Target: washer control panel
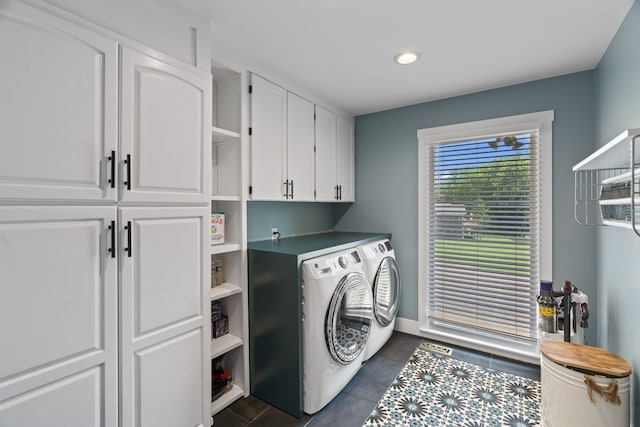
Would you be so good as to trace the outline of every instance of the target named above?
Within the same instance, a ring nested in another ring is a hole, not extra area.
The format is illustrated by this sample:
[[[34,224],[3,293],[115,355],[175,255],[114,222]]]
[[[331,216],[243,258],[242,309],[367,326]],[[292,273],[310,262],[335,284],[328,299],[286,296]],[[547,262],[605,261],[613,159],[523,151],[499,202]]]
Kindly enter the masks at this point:
[[[332,257],[315,261],[313,265],[316,276],[322,276],[339,272],[347,268],[351,265],[360,264],[362,261],[356,249],[347,253]]]

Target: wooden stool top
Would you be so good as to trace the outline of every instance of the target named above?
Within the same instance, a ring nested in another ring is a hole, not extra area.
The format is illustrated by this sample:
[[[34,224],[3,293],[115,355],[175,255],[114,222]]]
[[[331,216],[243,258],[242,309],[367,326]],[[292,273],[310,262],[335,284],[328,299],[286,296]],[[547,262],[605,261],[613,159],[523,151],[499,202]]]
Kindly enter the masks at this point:
[[[540,352],[548,359],[567,368],[574,368],[583,371],[587,371],[597,375],[603,375],[609,377],[620,378],[629,376],[631,373],[631,366],[626,360],[604,349],[600,348],[558,341],[551,341],[547,340],[540,343]]]

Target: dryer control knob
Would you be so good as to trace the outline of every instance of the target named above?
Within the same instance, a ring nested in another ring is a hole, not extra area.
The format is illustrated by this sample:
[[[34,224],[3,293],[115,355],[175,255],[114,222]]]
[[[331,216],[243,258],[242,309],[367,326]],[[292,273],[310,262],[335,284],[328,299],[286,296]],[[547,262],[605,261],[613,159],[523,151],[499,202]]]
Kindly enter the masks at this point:
[[[346,257],[344,256],[340,256],[338,260],[339,264],[342,268],[346,268],[348,264],[348,261]]]
[[[384,246],[381,242],[378,246],[379,251],[382,253],[384,253],[386,250],[385,246]]]

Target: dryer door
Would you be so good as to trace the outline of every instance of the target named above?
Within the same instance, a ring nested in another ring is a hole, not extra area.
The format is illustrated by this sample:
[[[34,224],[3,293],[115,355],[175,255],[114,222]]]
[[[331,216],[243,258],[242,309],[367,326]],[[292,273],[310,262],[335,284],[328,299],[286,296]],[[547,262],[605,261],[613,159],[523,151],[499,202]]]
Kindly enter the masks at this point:
[[[372,303],[371,286],[361,273],[349,273],[342,278],[337,286],[330,303],[325,322],[325,337],[330,354],[336,362],[346,365],[353,361],[362,353],[368,340],[372,315]]]
[[[380,326],[385,327],[389,325],[395,317],[397,312],[400,289],[400,282],[399,269],[396,260],[391,257],[385,257],[380,263],[375,277],[373,286],[374,306],[374,312],[375,318]]]

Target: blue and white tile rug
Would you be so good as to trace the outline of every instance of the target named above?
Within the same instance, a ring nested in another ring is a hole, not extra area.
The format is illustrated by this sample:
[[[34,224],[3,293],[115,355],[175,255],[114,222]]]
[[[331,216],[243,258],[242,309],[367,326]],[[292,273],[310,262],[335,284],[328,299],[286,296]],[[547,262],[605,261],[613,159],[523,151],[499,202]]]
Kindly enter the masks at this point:
[[[483,426],[494,427],[527,427],[540,425],[540,405],[541,391],[540,382],[457,360],[444,355],[424,350],[418,347],[369,416],[364,425],[366,427],[430,426],[447,427],[478,427]]]

